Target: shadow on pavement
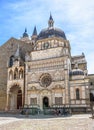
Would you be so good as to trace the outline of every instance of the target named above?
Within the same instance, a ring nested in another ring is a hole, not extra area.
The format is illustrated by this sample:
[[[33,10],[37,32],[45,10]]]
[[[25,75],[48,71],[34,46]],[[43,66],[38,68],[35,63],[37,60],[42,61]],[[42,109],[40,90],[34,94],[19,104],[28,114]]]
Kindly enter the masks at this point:
[[[0,117],[4,117],[8,118],[6,117],[10,118],[8,117],[15,118],[19,118],[24,119],[22,118],[27,119],[41,119],[54,118],[64,118],[71,117],[71,115],[45,115],[43,114],[31,115],[30,114],[24,115],[18,113],[14,114],[14,113],[0,112]]]

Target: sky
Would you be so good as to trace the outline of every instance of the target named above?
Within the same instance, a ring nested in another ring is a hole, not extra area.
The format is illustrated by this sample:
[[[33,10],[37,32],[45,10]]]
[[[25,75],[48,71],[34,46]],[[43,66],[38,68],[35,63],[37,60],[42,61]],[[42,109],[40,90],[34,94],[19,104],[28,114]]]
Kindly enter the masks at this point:
[[[44,28],[48,27],[48,21],[51,11],[52,16],[54,20],[54,26],[59,28],[62,29],[65,33],[67,38],[70,42],[71,48],[71,54],[72,56],[77,55],[81,55],[83,51],[84,53],[87,61],[88,73],[92,74],[93,73],[94,75],[94,0],[46,0],[0,0],[0,46],[3,44],[12,37],[14,37],[18,39],[21,37],[24,32],[25,28],[27,28],[27,31],[30,36],[32,35],[34,27],[35,26],[37,27],[37,31],[38,33]]]

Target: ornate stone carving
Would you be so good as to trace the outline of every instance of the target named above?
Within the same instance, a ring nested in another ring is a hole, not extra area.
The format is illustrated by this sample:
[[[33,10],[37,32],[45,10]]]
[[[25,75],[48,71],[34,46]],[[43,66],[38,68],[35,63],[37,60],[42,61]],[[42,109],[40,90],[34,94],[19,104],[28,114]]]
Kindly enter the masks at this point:
[[[56,71],[54,75],[55,80],[60,80],[61,76],[60,72],[58,71]]]
[[[31,81],[37,81],[37,77],[35,73],[32,73],[31,77]]]
[[[40,80],[40,85],[43,87],[47,87],[51,84],[52,80],[51,75],[48,73],[43,73],[40,77],[39,82]]]

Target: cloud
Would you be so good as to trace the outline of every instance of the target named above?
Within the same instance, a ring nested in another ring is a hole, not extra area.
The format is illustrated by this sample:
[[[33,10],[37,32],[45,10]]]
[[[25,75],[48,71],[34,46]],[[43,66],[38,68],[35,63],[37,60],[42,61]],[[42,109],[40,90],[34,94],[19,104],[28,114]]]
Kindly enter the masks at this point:
[[[93,38],[94,32],[94,22],[93,24],[94,18],[94,0],[89,1],[87,0],[78,0],[80,1],[74,0],[53,0],[55,1],[47,0],[39,0],[35,1],[29,0],[15,0],[11,2],[6,1],[8,2],[5,3],[4,1],[3,5],[1,2],[0,20],[1,18],[1,28],[2,34],[0,33],[1,38],[0,41],[7,40],[8,40],[9,36],[11,37],[12,36],[19,38],[22,34],[24,30],[25,27],[27,27],[29,35],[30,34],[31,35],[33,31],[33,28],[36,24],[39,33],[41,29],[46,27],[48,26],[47,24],[50,12],[51,11],[53,18],[55,21],[55,25],[56,27],[60,27],[65,33],[67,37],[67,38],[70,42],[72,55],[77,55],[82,53],[83,51],[86,55],[86,57],[89,67],[89,73],[91,73],[94,68],[90,67],[90,63],[91,63],[91,67],[94,63],[93,60],[89,57],[93,57],[91,56],[94,55],[93,48],[94,50],[94,42]]]

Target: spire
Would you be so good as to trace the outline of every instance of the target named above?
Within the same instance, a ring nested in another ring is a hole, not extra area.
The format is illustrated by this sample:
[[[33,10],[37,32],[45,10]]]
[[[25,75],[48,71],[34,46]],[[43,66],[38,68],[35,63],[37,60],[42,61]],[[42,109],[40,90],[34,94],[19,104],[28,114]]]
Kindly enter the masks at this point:
[[[14,55],[13,64],[15,66],[20,66],[21,65],[20,62],[21,64],[21,59],[20,54],[19,43],[16,51]]]
[[[37,30],[35,25],[32,36],[35,35],[37,35]]]
[[[49,20],[53,20],[51,13],[50,12],[50,16]]]
[[[25,28],[25,34],[27,32],[27,28]]]
[[[15,57],[19,57],[20,56],[19,47],[19,43],[16,51],[15,56]]]
[[[50,18],[49,16],[48,24],[49,28],[53,27],[54,21],[50,12]]]
[[[27,30],[25,27],[25,32],[23,34],[23,38],[26,37],[28,37]]]

